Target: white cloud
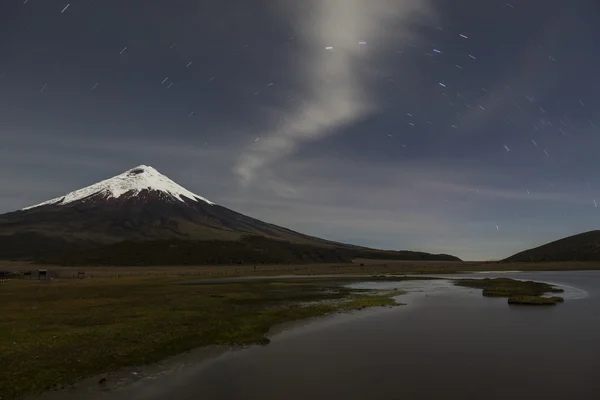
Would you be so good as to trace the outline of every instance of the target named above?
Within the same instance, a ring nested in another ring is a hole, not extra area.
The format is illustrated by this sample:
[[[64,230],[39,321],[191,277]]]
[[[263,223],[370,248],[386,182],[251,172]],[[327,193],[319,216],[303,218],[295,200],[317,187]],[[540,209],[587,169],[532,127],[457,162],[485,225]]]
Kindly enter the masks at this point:
[[[375,44],[378,53],[393,44],[396,48],[412,35],[411,29],[416,21],[430,13],[429,0],[312,0],[295,3],[282,11],[289,19],[297,18],[299,13],[304,26],[296,39],[300,42],[300,54],[293,60],[300,65],[294,65],[294,69],[303,85],[302,96],[305,100],[300,108],[280,110],[280,122],[242,155],[234,169],[242,184],[247,185],[264,169],[274,162],[289,154],[304,142],[316,140],[334,133],[341,128],[365,118],[377,107],[378,100],[365,75],[367,69],[377,69],[379,61],[373,51],[365,61],[366,52],[371,44],[361,45],[361,41]],[[333,47],[330,51],[325,47]]]

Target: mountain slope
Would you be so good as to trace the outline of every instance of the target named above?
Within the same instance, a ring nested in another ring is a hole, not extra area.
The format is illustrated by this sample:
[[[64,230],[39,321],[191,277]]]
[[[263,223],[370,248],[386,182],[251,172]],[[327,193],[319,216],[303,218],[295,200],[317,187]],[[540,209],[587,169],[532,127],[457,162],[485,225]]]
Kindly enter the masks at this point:
[[[142,165],[114,177],[42,203],[0,216],[0,258],[31,258],[50,262],[75,263],[107,263],[122,264],[126,259],[141,264],[150,264],[159,259],[167,261],[154,250],[163,248],[162,254],[173,254],[173,263],[210,263],[217,259],[242,262],[263,258],[266,262],[276,262],[323,259],[330,262],[374,251],[383,258],[426,259],[428,253],[396,252],[385,252],[319,239],[249,217],[216,204],[187,190],[149,166]],[[457,259],[446,255],[430,256],[434,259]],[[220,249],[221,256],[210,250],[210,246]],[[294,250],[283,242],[296,247]],[[247,240],[254,237],[262,240]],[[318,254],[307,255],[312,251]],[[153,256],[144,256],[144,252]]]
[[[556,261],[600,261],[600,230],[595,230],[571,236],[551,242],[541,246],[518,253],[504,260],[508,262],[533,262]]]
[[[69,241],[113,243],[125,240],[154,240],[169,239],[192,240],[236,240],[245,235],[256,235],[304,243],[325,244],[333,243],[305,235],[252,218],[220,206],[183,188],[151,167],[139,166],[115,177],[34,206],[0,216],[0,234],[33,232],[52,237],[60,237]]]

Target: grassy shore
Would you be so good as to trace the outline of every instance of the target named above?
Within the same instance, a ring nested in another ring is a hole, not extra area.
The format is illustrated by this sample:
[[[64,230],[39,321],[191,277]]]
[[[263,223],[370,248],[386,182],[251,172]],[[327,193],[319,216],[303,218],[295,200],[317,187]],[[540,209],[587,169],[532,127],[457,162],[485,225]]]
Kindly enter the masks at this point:
[[[394,305],[397,292],[373,293],[349,290],[341,284],[367,280],[399,281],[409,279],[429,279],[419,275],[425,272],[438,272],[442,265],[430,262],[415,264],[406,263],[300,266],[283,266],[198,268],[184,267],[83,269],[87,279],[69,279],[81,269],[48,267],[49,272],[63,279],[54,279],[46,283],[33,280],[11,280],[0,284],[0,396],[2,400],[19,398],[26,394],[61,388],[84,378],[130,366],[148,364],[191,349],[211,345],[268,344],[266,335],[271,327],[291,321],[369,307]],[[499,279],[460,279],[458,285],[483,289],[485,296],[536,296],[555,291],[549,284]],[[190,278],[236,277],[245,275],[267,276],[277,274],[316,275],[310,278],[280,279],[266,281],[200,284],[190,284]],[[406,277],[391,277],[380,274],[408,270],[416,275]],[[33,266],[10,264],[13,270],[31,270]],[[342,273],[362,273],[364,278],[350,277]],[[323,274],[336,274],[335,278],[317,277]]]
[[[272,326],[290,321],[367,307],[396,305],[394,298],[398,292],[376,294],[346,289],[338,283],[322,279],[210,285],[182,285],[180,278],[152,278],[137,277],[116,279],[53,280],[49,283],[17,280],[0,283],[0,397],[4,400],[61,388],[84,378],[128,366],[148,364],[194,348],[210,345],[239,345],[268,342],[264,336]]]

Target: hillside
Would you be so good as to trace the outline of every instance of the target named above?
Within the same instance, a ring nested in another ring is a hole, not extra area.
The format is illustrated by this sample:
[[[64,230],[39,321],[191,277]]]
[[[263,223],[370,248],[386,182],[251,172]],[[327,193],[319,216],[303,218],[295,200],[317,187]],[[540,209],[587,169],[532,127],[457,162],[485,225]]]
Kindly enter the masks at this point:
[[[523,251],[505,259],[504,262],[533,262],[556,261],[600,261],[600,230],[595,230],[571,236],[551,242],[535,248]]]

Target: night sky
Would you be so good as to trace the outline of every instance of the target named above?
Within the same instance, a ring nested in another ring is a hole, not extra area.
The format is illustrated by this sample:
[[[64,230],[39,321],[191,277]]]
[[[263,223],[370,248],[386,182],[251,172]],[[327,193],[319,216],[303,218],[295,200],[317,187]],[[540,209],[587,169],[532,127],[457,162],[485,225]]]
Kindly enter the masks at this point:
[[[7,212],[47,200],[120,173],[141,164],[151,165],[188,189],[219,204],[260,219],[320,237],[374,247],[451,253],[465,259],[498,259],[551,240],[600,227],[600,2],[596,0],[485,0],[126,0],[3,0],[0,7],[0,212]]]

